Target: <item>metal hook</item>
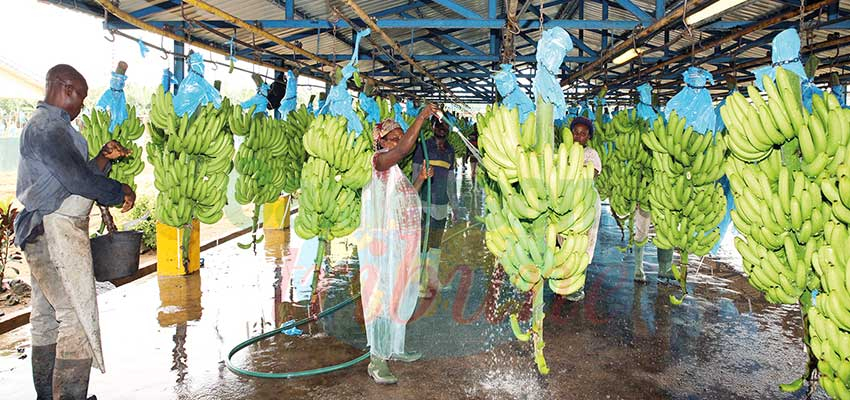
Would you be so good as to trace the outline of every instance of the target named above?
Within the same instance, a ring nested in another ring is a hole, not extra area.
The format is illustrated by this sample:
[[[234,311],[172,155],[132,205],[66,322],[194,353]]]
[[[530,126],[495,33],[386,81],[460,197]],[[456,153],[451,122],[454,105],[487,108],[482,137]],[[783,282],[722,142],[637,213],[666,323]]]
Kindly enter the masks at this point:
[[[104,34],[104,39],[110,42],[114,42],[115,41],[115,37],[114,30],[109,30],[108,32],[110,36],[108,37],[105,35]]]
[[[212,59],[213,55],[212,51],[210,49],[209,55],[210,53],[210,61],[212,64],[212,69],[213,71],[217,71],[218,69],[218,63],[216,62]]]
[[[163,54],[159,56],[161,57],[160,58],[164,60],[168,60],[168,53],[165,48],[164,45],[164,36],[161,36],[161,40],[160,49],[161,50]]]

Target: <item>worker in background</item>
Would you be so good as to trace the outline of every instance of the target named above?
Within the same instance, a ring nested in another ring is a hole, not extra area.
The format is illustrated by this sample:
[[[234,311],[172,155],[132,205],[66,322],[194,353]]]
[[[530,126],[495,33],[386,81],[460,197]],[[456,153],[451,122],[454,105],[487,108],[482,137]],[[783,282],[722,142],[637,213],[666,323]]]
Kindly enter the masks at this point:
[[[423,123],[438,110],[435,105],[428,104],[417,116],[414,122],[405,133],[395,121],[387,120],[377,125],[373,131],[376,152],[373,157],[373,169],[372,180],[363,188],[362,197],[361,226],[357,233],[360,268],[361,299],[371,360],[367,372],[378,384],[393,384],[398,381],[389,369],[388,360],[412,362],[421,358],[421,353],[405,351],[405,339],[406,325],[416,307],[420,270],[419,248],[420,244],[421,204],[415,188],[397,165],[402,160],[413,150]],[[420,186],[428,174],[423,172],[423,177],[417,180]]]
[[[456,159],[454,148],[448,143],[449,125],[441,120],[434,120],[432,124],[434,136],[425,142],[429,164],[433,169],[433,177],[429,178],[431,182],[429,196],[427,184],[422,187],[419,192],[423,208],[422,227],[423,245],[427,245],[427,250],[422,254],[424,267],[421,276],[420,297],[430,298],[440,290],[439,269],[441,254],[441,243],[449,213],[449,205],[451,205],[453,223],[458,215],[458,201],[456,191],[456,177],[455,173]],[[419,145],[416,150],[413,159],[413,177],[418,177],[426,161],[423,146]],[[430,216],[430,225],[426,236],[426,222]]]
[[[467,151],[464,156],[464,165],[468,162],[471,168],[471,174],[472,182],[475,183],[476,181],[476,176],[478,160],[473,156],[471,151]],[[478,129],[477,125],[473,125],[473,130],[468,139],[473,148],[478,148]]]
[[[86,399],[92,365],[105,372],[102,353],[89,234],[89,215],[94,201],[107,206],[123,205],[122,212],[130,211],[135,201],[135,194],[131,188],[107,177],[112,160],[128,155],[129,151],[115,141],[107,142],[94,159],[88,160],[87,142],[70,124],[79,114],[89,90],[85,78],[71,66],[61,64],[49,69],[46,79],[46,95],[24,128],[21,138],[16,194],[24,209],[15,220],[16,244],[23,249],[32,274],[32,309],[30,319],[32,334],[32,367],[34,383],[38,399]]]
[[[644,211],[639,204],[636,209],[634,219],[635,235],[634,240],[636,242],[633,247],[635,257],[634,278],[636,282],[643,283],[647,282],[645,273],[643,267],[643,260],[645,244],[649,231],[651,219],[651,215],[649,211]],[[672,272],[672,264],[673,250],[657,248],[658,268],[658,272],[657,279],[659,283],[668,284],[673,284],[677,282]]]
[[[576,117],[571,123],[570,127],[573,137],[574,142],[581,144],[584,148],[585,164],[591,165],[594,170],[594,179],[598,176],[602,169],[601,160],[597,152],[586,144],[593,138],[594,129],[592,121],[584,117]],[[592,263],[596,245],[601,215],[601,199],[597,198],[596,207],[596,213],[593,224],[588,233],[589,237],[587,252]],[[581,301],[585,296],[584,288],[571,295],[566,298],[571,301]]]

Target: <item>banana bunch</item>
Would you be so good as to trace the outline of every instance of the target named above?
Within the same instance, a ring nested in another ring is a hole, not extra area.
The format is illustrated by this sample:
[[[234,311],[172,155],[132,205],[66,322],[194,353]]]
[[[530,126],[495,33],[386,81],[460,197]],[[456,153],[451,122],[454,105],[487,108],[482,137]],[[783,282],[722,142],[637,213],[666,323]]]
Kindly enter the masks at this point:
[[[745,162],[756,162],[765,158],[774,150],[774,146],[780,146],[796,137],[807,124],[806,117],[807,113],[802,102],[800,78],[795,74],[778,66],[776,70],[776,83],[767,74],[762,78],[769,102],[765,102],[761,93],[753,86],[748,87],[748,94],[752,104],[739,92],[735,92],[726,98],[726,103],[721,108],[720,112],[728,131],[727,142],[733,156]]]
[[[723,165],[726,148],[722,136],[715,140],[713,133],[699,134],[689,127],[685,129],[686,121],[673,112],[667,122],[661,115],[655,122],[652,129],[642,136],[643,143],[653,151],[652,164],[654,175],[649,191],[652,221],[656,229],[655,245],[663,249],[677,249],[680,254],[681,266],[673,265],[673,272],[683,291],[687,295],[687,271],[688,255],[692,253],[701,256],[706,255],[720,238],[718,226],[726,214],[726,199],[721,185],[715,182],[724,175]],[[671,296],[671,301],[678,305],[684,299]]]
[[[850,150],[846,147],[850,139],[850,110],[843,109],[834,95],[830,94],[812,96],[813,108],[813,113],[804,117],[806,125],[802,126],[794,144],[799,145],[800,161],[800,168],[807,177],[819,183],[825,180],[835,180],[836,176],[845,175],[850,167]]]
[[[282,191],[285,181],[285,161],[283,157],[287,152],[287,142],[283,133],[283,121],[276,120],[263,116],[252,119],[245,141],[236,152],[235,163],[235,169],[239,175],[236,182],[235,200],[240,204],[250,204],[260,205],[276,201]]]
[[[300,182],[301,170],[306,159],[306,153],[302,142],[304,134],[308,129],[313,119],[313,115],[307,111],[307,107],[303,106],[289,113],[286,120],[282,124],[282,131],[286,145],[286,152],[283,158],[284,162],[284,181],[283,190],[287,193],[295,193],[300,187]]]
[[[300,209],[295,221],[295,231],[300,237],[307,239],[317,236],[324,240],[330,240],[351,234],[360,225],[360,190],[371,180],[372,170],[372,152],[370,135],[362,134],[356,137],[347,131],[347,124],[345,118],[323,115],[313,120],[303,137],[304,148],[309,157],[301,173],[301,194],[299,200]]]
[[[822,294],[817,297],[818,306],[810,308],[808,312],[809,340],[811,351],[818,360],[817,367],[819,374],[818,380],[828,395],[836,399],[850,399],[850,360],[850,333],[837,322],[837,320],[826,316],[822,309],[829,306],[821,306],[822,303],[833,302],[838,303],[834,300],[828,300],[826,295]],[[799,390],[803,385],[803,378],[799,378],[789,389],[782,389],[789,392]],[[847,312],[845,308],[842,312]]]
[[[92,111],[91,116],[83,115],[83,126],[81,133],[87,142],[89,158],[93,158],[97,156],[104,145],[111,140],[115,140],[132,152],[126,157],[113,161],[109,177],[130,186],[133,190],[137,189],[133,178],[141,173],[144,168],[144,162],[142,158],[142,149],[134,142],[144,134],[145,127],[137,116],[135,107],[129,106],[128,117],[121,124],[116,126],[113,132],[109,132],[111,117],[108,111],[96,109]]]
[[[499,261],[513,285],[521,292],[531,292],[533,299],[532,311],[533,319],[530,333],[521,331],[514,315],[511,320],[515,336],[522,341],[534,340],[535,358],[539,371],[543,374],[549,373],[543,355],[543,285],[547,284],[557,294],[568,295],[583,289],[586,277],[585,272],[590,260],[587,250],[589,242],[588,232],[594,223],[598,195],[593,184],[594,167],[585,164],[583,147],[569,139],[569,143],[562,143],[553,151],[554,127],[543,123],[550,118],[538,119],[538,114],[531,114],[524,123],[520,124],[517,110],[495,105],[478,117],[479,141],[486,172],[483,176],[488,214],[483,218],[486,226],[485,244]],[[538,112],[545,116],[547,111],[540,108],[552,106],[538,102]],[[564,237],[559,245],[558,236]]]
[[[153,139],[147,144],[147,160],[154,168],[154,184],[159,192],[155,214],[160,222],[175,227],[187,226],[195,218],[206,224],[217,223],[223,216],[222,208],[227,204],[227,193],[228,176],[233,167],[234,140],[226,125],[232,109],[229,100],[225,98],[220,107],[216,108],[211,104],[199,107],[192,113],[178,117],[174,111],[171,93],[164,92],[161,88],[152,95],[151,121],[148,125]]]

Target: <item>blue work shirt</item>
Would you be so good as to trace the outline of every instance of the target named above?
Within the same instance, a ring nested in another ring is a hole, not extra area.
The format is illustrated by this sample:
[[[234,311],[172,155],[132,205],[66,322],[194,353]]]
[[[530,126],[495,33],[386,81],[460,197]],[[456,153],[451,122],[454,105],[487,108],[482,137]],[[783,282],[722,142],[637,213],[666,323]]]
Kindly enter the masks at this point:
[[[94,200],[101,204],[109,206],[121,204],[124,196],[121,183],[106,177],[110,164],[108,163],[105,171],[99,171],[94,160],[88,160],[87,142],[79,132],[72,127],[69,114],[60,108],[40,101],[35,111],[23,129],[20,140],[20,159],[18,167],[16,194],[17,198],[24,206],[14,223],[16,245],[23,248],[35,229],[41,225],[43,217],[57,210],[66,198],[73,194]]]

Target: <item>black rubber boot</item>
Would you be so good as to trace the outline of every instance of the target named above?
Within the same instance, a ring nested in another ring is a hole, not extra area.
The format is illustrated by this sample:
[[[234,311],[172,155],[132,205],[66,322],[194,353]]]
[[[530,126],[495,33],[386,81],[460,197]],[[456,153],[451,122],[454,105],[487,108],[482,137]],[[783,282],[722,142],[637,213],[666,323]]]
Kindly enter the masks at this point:
[[[53,378],[53,391],[59,400],[86,400],[92,363],[91,359],[74,360],[62,359],[56,360]]]
[[[31,359],[32,367],[33,381],[37,397],[36,400],[53,400],[53,395],[52,386],[55,360],[56,356],[56,343],[43,346],[33,346]]]

